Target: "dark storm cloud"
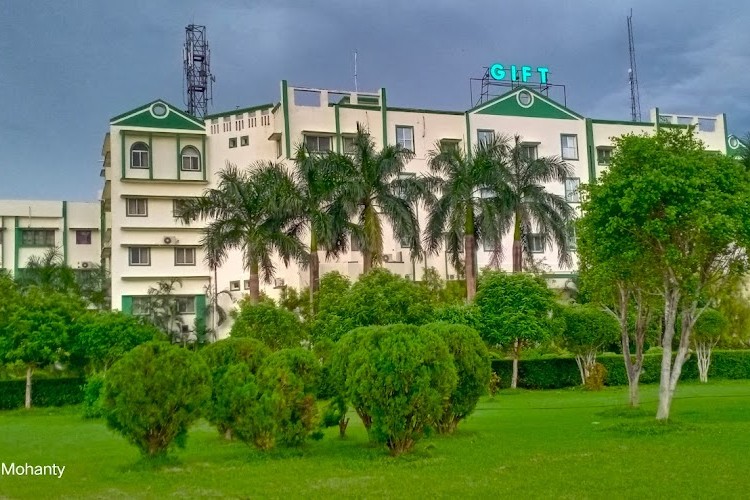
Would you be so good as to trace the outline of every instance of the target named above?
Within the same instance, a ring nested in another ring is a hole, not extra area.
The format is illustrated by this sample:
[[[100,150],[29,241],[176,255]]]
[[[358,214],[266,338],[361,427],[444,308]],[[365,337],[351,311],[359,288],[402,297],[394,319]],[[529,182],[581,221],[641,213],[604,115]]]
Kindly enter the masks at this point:
[[[494,62],[550,66],[550,80],[567,85],[568,106],[585,115],[623,120],[629,118],[628,59],[625,17],[633,7],[643,116],[655,105],[666,113],[715,114],[726,111],[732,132],[750,131],[750,90],[743,77],[750,65],[749,5],[743,2],[670,1],[540,1],[534,2],[382,1],[250,2],[235,0],[214,1],[48,2],[5,1],[0,13],[0,94],[4,111],[0,129],[0,198],[48,198],[93,199],[102,183],[98,176],[101,142],[110,117],[158,97],[182,105],[181,47],[186,23],[207,24],[216,82],[213,111],[279,100],[279,81],[286,77],[292,84],[343,89],[353,88],[353,50],[358,50],[360,90],[388,89],[389,102],[395,105],[465,110],[470,104],[468,77],[481,75],[482,67]]]

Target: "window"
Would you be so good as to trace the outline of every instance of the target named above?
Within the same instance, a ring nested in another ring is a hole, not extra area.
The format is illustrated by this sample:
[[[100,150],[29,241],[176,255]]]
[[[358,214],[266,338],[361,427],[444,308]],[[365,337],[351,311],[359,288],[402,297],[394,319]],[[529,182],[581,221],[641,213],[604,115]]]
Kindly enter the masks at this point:
[[[406,150],[413,152],[415,151],[414,146],[414,132],[413,127],[409,126],[396,126],[396,141],[399,146]]]
[[[21,246],[32,247],[55,247],[55,230],[49,229],[23,229],[21,236]]]
[[[129,247],[129,266],[150,266],[150,248],[146,247]]]
[[[127,198],[126,201],[126,216],[131,217],[137,216],[142,217],[147,216],[148,210],[148,206],[147,199],[143,198]]]
[[[229,138],[229,148],[236,148],[237,146],[237,138],[235,137],[233,138]]]
[[[440,144],[441,150],[446,151],[455,152],[459,151],[460,145],[460,140],[454,139],[441,139]]]
[[[261,111],[261,125],[267,126],[270,125],[270,120],[269,109],[267,108],[262,110]]]
[[[561,134],[561,147],[562,159],[567,160],[578,160],[577,135],[567,134]]]
[[[191,146],[187,146],[182,150],[181,157],[181,162],[182,160],[181,169],[183,171],[201,171],[200,159],[200,155],[198,151],[195,147]]]
[[[238,130],[243,130],[245,125],[244,120],[244,115],[235,115],[235,130],[240,131]]]
[[[236,281],[230,281],[230,287],[229,285],[230,291],[239,291],[240,289],[240,281],[238,280],[234,280]]]
[[[343,154],[352,154],[356,151],[355,140],[355,136],[343,136],[342,139]]]
[[[231,131],[231,117],[229,116],[224,116],[223,119],[223,132],[227,132]]]
[[[535,233],[529,234],[529,250],[533,253],[544,253],[544,240],[541,234]]]
[[[256,111],[251,111],[253,112],[249,112],[249,117],[248,119],[249,127],[256,127],[257,123]]]
[[[360,251],[361,246],[359,240],[353,236],[351,236],[350,239],[350,249],[352,252],[356,252]]]
[[[244,280],[243,283],[243,288],[244,290],[248,290],[250,287],[250,281],[248,280]]]
[[[597,164],[602,165],[609,165],[610,163],[612,152],[612,148],[608,147],[597,147]]]
[[[146,296],[134,296],[132,303],[132,314],[136,316],[143,316],[148,314],[150,307],[150,297]]]
[[[188,247],[177,247],[174,249],[175,263],[176,266],[196,266],[196,249]]]
[[[76,245],[90,245],[92,238],[92,230],[76,230]]]
[[[486,145],[490,143],[494,140],[494,130],[478,130],[477,133],[478,144],[482,145]]]
[[[567,202],[574,203],[579,203],[580,201],[579,187],[580,183],[580,178],[566,178],[565,181],[565,198]]]
[[[526,159],[531,160],[536,160],[538,157],[538,144],[521,144],[521,156]]]
[[[149,169],[149,150],[148,145],[143,142],[135,142],[131,147],[131,168],[138,168]]]
[[[332,136],[305,135],[305,143],[309,152],[312,153],[325,153],[331,151],[331,144]]]
[[[569,246],[571,250],[577,250],[577,236],[575,226],[574,224],[569,224],[567,232],[567,241]]]
[[[492,252],[496,250],[497,246],[494,241],[492,241],[488,238],[484,238],[482,239],[483,247],[483,251],[488,252]]]
[[[698,118],[698,130],[705,132],[714,132],[716,127],[716,120],[708,118]]]
[[[177,311],[180,314],[195,314],[195,298],[191,296],[185,297],[176,297],[176,301]]]
[[[670,115],[659,115],[659,123],[662,124],[671,124],[672,122],[672,116]]]
[[[249,137],[247,136],[241,136],[240,139],[240,146],[248,146],[249,144]]]
[[[280,137],[279,139],[276,139],[276,148],[277,158],[281,157],[282,155],[282,145]]]
[[[681,125],[691,125],[693,122],[693,117],[679,116],[677,118],[677,123]]]

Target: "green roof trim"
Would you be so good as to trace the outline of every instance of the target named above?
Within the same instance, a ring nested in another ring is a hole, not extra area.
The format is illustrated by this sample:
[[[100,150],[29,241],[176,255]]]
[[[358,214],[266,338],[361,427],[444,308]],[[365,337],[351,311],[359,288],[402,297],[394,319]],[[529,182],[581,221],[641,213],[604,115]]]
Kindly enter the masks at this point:
[[[158,99],[140,107],[112,118],[109,124],[119,126],[164,129],[197,130],[205,132],[205,125],[197,118],[189,115],[163,100]],[[152,111],[159,105],[166,107],[166,112],[163,116],[159,116]]]
[[[231,115],[241,114],[249,112],[271,108],[275,108],[276,104],[271,103],[264,104],[242,108],[236,109],[234,110],[221,112],[208,115],[204,116],[206,120],[218,118]]]
[[[432,114],[437,114],[456,115],[460,116],[464,115],[464,111],[433,110],[435,109],[410,108],[400,107],[387,107],[388,111],[405,112],[421,113]]]
[[[577,120],[583,120],[583,116],[545,96],[531,88],[520,86],[487,102],[477,106],[469,110],[470,113],[524,117]],[[529,92],[532,96],[531,103],[527,106],[522,105],[517,96],[522,92]]]
[[[632,121],[616,120],[596,119],[592,119],[592,123],[597,124],[607,124],[620,125],[643,126],[647,126],[652,127],[656,124],[653,122],[640,122]]]

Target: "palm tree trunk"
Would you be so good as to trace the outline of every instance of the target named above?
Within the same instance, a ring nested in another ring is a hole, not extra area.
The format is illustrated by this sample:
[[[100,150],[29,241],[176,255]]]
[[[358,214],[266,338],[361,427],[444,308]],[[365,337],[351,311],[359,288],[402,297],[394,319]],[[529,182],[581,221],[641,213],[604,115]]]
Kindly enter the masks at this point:
[[[26,409],[30,409],[32,402],[32,380],[33,368],[31,365],[27,365],[26,378],[25,406]]]
[[[523,252],[521,237],[521,221],[520,214],[516,211],[515,218],[515,223],[513,244],[512,251],[513,269],[513,273],[520,273],[522,270],[522,262]]]
[[[258,304],[259,300],[260,289],[259,284],[259,264],[256,259],[251,258],[249,268],[249,295],[251,304]]]
[[[317,240],[317,236],[314,231],[311,231],[310,253],[309,274],[310,282],[309,286],[310,296],[310,311],[313,315],[315,313],[314,302],[314,294],[318,291],[320,284],[318,247]]]
[[[476,266],[474,249],[475,245],[473,208],[469,207],[467,210],[465,225],[464,240],[465,266],[466,289],[467,295],[467,301],[472,302],[476,293]]]
[[[362,250],[361,252],[363,260],[363,274],[367,274],[371,269],[372,265],[372,253],[368,251]]]

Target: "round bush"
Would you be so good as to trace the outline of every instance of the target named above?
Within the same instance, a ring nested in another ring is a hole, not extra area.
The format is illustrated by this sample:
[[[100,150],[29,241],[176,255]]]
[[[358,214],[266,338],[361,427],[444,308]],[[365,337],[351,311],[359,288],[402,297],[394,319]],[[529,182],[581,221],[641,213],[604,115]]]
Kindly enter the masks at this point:
[[[212,389],[210,401],[205,408],[203,414],[209,422],[217,426],[218,431],[230,439],[232,435],[232,427],[231,422],[234,418],[234,404],[227,394],[225,384],[234,383],[224,379],[227,370],[239,364],[245,366],[249,374],[256,375],[262,364],[271,352],[261,341],[251,338],[237,338],[231,337],[210,344],[199,352],[208,365],[211,373]],[[235,374],[235,378],[239,375]]]
[[[99,375],[93,375],[88,378],[84,387],[84,393],[82,405],[83,414],[84,418],[98,418],[103,416],[102,404],[103,400],[104,378]]]
[[[491,369],[491,362],[488,350],[477,331],[467,326],[444,323],[433,323],[421,327],[422,331],[432,332],[442,338],[451,353],[456,370],[458,382],[449,399],[445,401],[442,418],[435,423],[439,433],[450,433],[454,431],[458,423],[473,412],[480,397],[488,387]]]
[[[165,454],[173,444],[183,447],[189,426],[199,416],[201,408],[210,396],[209,382],[210,378],[208,367],[201,357],[187,350],[162,342],[149,342],[135,348],[123,356],[108,372],[105,382],[103,407],[109,427],[120,433],[146,456],[152,457]]]
[[[242,304],[239,312],[234,313],[235,321],[230,332],[231,337],[245,337],[258,339],[264,343],[272,350],[299,347],[301,341],[305,336],[304,326],[296,314],[284,308],[278,307],[271,302],[262,302],[254,305],[249,303]]]
[[[372,436],[378,441],[386,444],[392,454],[397,455],[410,450],[429,425],[440,420],[444,409],[443,402],[449,398],[457,384],[457,377],[451,353],[443,340],[433,332],[408,325],[391,325],[369,329],[348,359],[351,376],[347,379],[347,392],[354,406],[363,408],[372,418]]]

